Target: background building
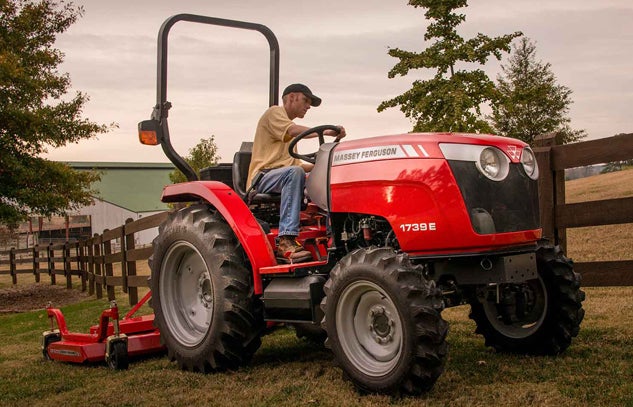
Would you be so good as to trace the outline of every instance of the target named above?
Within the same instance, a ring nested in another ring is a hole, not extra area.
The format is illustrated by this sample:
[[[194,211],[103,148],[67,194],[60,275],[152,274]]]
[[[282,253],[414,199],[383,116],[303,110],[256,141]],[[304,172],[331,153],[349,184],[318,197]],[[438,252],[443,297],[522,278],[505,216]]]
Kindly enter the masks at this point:
[[[135,220],[161,212],[169,209],[167,204],[160,202],[161,193],[164,186],[170,184],[169,175],[175,168],[172,163],[126,163],[104,162],[67,162],[70,166],[77,170],[95,170],[101,172],[101,180],[92,186],[98,193],[95,198],[93,205],[83,207],[73,212],[72,215],[79,215],[90,216],[91,222],[91,234],[100,234],[106,229],[113,229],[125,223],[126,219],[131,218]],[[137,234],[137,244],[149,244],[158,233],[157,227]]]
[[[170,184],[169,175],[175,168],[172,163],[127,163],[105,162],[66,162],[73,168],[80,171],[96,170],[101,174],[101,180],[91,186],[97,193],[92,204],[70,212],[67,217],[54,217],[50,218],[34,217],[23,223],[12,233],[0,227],[0,249],[31,247],[36,244],[60,243],[88,238],[95,234],[101,234],[106,229],[113,229],[124,224],[127,219],[137,220],[169,209],[168,205],[160,201],[161,193],[164,186]],[[136,245],[150,244],[158,232],[158,227],[136,233]]]

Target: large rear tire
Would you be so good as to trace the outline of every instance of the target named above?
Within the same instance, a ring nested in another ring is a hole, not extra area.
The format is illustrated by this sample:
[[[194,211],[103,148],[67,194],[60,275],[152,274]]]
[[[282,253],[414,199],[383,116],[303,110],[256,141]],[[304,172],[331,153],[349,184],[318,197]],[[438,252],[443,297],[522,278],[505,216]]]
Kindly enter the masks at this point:
[[[573,272],[573,263],[562,252],[558,246],[542,246],[536,252],[538,279],[529,281],[522,285],[501,285],[500,290],[515,293],[507,298],[515,298],[514,302],[509,300],[502,306],[487,298],[474,298],[470,300],[471,310],[470,316],[477,324],[476,332],[484,336],[486,345],[500,352],[540,355],[558,355],[569,347],[573,337],[578,335],[580,324],[585,314],[581,304],[586,295],[580,288],[580,274]]]
[[[440,294],[433,281],[428,281],[424,278],[421,267],[413,267],[405,254],[396,254],[391,248],[373,248],[355,250],[342,259],[333,269],[324,289],[326,295],[321,304],[325,316],[322,324],[328,335],[326,345],[331,348],[346,375],[362,392],[393,394],[397,393],[418,394],[430,390],[444,369],[447,347],[445,340],[449,327],[440,314],[444,306]]]
[[[233,232],[224,220],[217,214],[212,213],[206,205],[195,205],[172,214],[160,228],[158,237],[154,241],[154,253],[150,259],[152,272],[150,286],[152,290],[152,304],[155,314],[155,323],[161,333],[161,339],[167,349],[169,358],[176,361],[181,369],[204,372],[237,368],[249,362],[261,343],[260,338],[262,323],[261,316],[256,312],[258,299],[254,298],[251,274],[246,267],[244,254]]]

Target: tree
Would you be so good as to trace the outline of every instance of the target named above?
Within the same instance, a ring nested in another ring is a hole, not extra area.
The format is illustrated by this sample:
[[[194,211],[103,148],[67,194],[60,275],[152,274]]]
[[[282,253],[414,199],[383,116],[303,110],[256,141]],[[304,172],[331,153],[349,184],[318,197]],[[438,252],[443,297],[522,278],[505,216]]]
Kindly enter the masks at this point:
[[[66,95],[71,85],[69,75],[58,71],[58,67],[63,61],[64,54],[53,47],[57,35],[65,31],[83,13],[83,9],[72,4],[47,0],[38,1],[20,0],[0,0],[0,223],[14,225],[31,214],[46,216],[64,215],[66,211],[91,202],[90,184],[100,178],[96,173],[74,171],[65,164],[49,161],[40,157],[50,147],[59,147],[95,136],[108,130],[108,126],[95,124],[81,117],[82,109],[88,99],[87,95],[78,92],[73,97]]]
[[[557,84],[556,78],[551,69],[551,65],[536,60],[536,46],[529,38],[521,38],[519,44],[515,46],[508,65],[502,65],[502,74],[497,79],[497,87],[498,95],[491,118],[493,127],[498,134],[519,139],[531,144],[537,135],[549,133],[556,133],[557,144],[564,144],[577,141],[585,137],[587,133],[583,130],[574,130],[570,127],[569,108],[572,102],[571,97],[572,91],[565,86]]]
[[[426,9],[425,17],[431,21],[424,36],[425,41],[435,40],[430,47],[419,53],[392,48],[388,51],[389,55],[401,59],[388,74],[389,79],[397,75],[406,76],[411,69],[437,69],[435,76],[428,80],[416,80],[410,90],[392,99],[382,102],[378,108],[379,112],[391,107],[400,106],[400,110],[414,123],[414,131],[490,132],[491,128],[481,112],[481,106],[492,101],[495,95],[494,84],[482,69],[471,70],[460,69],[458,65],[468,63],[485,64],[491,55],[500,60],[502,52],[510,52],[510,41],[523,34],[519,32],[494,38],[481,34],[465,41],[457,32],[456,27],[465,20],[465,15],[454,13],[455,8],[467,7],[467,0],[410,0],[408,4],[416,8],[421,7]]]
[[[220,158],[217,154],[217,150],[218,148],[215,142],[215,136],[213,135],[207,139],[200,139],[200,142],[195,146],[189,150],[189,155],[183,159],[193,168],[194,172],[199,173],[201,169],[216,165]],[[187,178],[180,170],[176,169],[168,175],[172,183],[177,183],[186,182]]]
[[[631,160],[626,160],[611,162],[607,163],[603,169],[602,168],[601,174],[612,172],[622,171],[621,170],[633,168],[633,159],[629,159]]]

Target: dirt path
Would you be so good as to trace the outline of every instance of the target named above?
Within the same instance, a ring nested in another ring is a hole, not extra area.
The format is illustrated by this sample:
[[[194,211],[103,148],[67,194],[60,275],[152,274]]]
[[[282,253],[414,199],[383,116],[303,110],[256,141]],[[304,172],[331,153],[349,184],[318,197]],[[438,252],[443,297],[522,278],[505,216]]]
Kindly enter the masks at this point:
[[[0,289],[0,314],[25,312],[29,311],[45,309],[49,301],[57,308],[66,305],[78,302],[88,297],[88,294],[76,289],[67,289],[59,285],[54,286],[49,284],[43,283],[38,284],[34,283],[29,285],[20,285],[9,288]]]

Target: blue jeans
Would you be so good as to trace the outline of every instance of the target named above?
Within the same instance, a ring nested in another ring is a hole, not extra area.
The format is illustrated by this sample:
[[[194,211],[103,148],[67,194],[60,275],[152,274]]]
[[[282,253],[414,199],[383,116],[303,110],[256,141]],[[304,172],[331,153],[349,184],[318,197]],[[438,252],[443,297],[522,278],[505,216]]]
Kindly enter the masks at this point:
[[[256,189],[258,193],[281,193],[281,201],[279,231],[279,236],[298,236],[299,232],[301,204],[303,199],[303,194],[305,183],[305,172],[301,166],[290,166],[271,170],[265,173],[257,185]]]

